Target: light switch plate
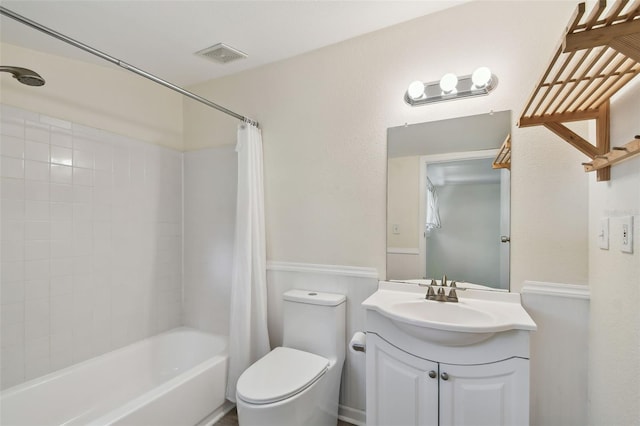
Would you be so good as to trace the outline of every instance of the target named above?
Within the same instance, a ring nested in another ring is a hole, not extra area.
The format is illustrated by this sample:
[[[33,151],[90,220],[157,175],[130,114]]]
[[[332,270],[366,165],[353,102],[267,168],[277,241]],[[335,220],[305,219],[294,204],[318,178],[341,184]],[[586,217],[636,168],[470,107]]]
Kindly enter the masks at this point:
[[[598,236],[598,245],[600,249],[607,250],[609,249],[609,217],[604,217],[606,218],[601,218],[600,223],[600,230]]]
[[[633,253],[633,216],[625,216],[620,219],[620,251],[627,253]]]

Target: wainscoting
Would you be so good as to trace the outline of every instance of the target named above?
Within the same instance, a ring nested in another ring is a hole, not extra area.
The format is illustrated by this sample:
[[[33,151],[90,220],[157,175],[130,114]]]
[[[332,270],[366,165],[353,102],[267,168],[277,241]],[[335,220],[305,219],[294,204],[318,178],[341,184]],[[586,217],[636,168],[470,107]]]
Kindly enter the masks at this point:
[[[588,374],[588,336],[590,291],[588,287],[580,285],[525,281],[521,293],[523,306],[538,325],[538,331],[531,333],[531,425],[558,426],[583,425],[587,424],[588,402],[587,398]]]

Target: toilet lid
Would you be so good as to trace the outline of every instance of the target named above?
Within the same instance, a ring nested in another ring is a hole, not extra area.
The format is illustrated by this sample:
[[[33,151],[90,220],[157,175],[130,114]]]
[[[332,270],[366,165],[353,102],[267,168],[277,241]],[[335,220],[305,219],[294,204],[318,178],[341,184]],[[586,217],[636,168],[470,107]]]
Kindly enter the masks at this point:
[[[238,397],[249,403],[260,404],[266,404],[276,402],[287,398],[300,392],[315,382],[327,371],[329,362],[326,358],[310,353],[286,347],[277,347],[243,372],[238,381],[236,388]]]

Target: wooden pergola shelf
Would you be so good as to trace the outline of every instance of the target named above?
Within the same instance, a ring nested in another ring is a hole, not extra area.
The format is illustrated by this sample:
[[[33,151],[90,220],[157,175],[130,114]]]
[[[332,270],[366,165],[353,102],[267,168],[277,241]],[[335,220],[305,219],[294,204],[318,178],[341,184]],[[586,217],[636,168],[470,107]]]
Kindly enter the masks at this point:
[[[585,166],[586,171],[597,170],[598,181],[610,180],[610,166],[620,161],[611,161],[622,153],[625,159],[640,153],[634,146],[625,146],[627,151],[617,148],[610,151],[610,130],[609,99],[625,85],[640,73],[640,0],[618,0],[608,9],[605,0],[601,0],[585,18],[585,3],[580,3],[575,11],[550,63],[528,101],[518,123],[519,127],[543,125],[593,160],[593,166]],[[592,144],[566,127],[563,123],[584,120],[596,120],[596,145]],[[599,166],[606,157],[607,165]],[[633,140],[629,145],[638,142]]]
[[[509,133],[506,138],[502,144],[492,164],[492,169],[498,169],[505,168],[510,170],[511,162],[511,136]]]

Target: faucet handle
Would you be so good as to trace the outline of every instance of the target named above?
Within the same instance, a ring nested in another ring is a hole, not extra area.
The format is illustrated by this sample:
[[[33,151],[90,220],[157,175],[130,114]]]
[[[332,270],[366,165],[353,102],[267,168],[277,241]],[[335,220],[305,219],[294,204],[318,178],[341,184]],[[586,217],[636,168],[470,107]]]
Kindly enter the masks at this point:
[[[429,286],[429,287],[425,296],[425,299],[429,300],[433,300],[437,297],[436,296],[435,292],[432,286]]]
[[[451,288],[447,297],[447,301],[452,302],[458,302],[458,299],[456,291],[454,286],[454,288]]]

